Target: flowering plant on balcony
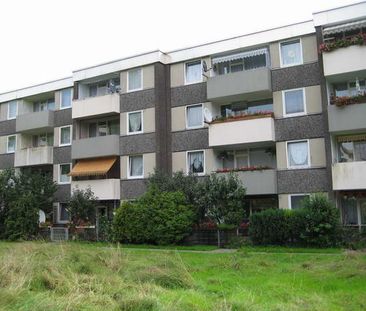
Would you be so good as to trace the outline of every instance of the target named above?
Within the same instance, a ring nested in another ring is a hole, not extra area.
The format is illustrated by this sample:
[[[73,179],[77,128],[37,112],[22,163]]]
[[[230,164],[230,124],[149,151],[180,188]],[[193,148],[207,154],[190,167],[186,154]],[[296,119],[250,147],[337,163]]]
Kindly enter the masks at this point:
[[[335,105],[339,107],[356,104],[365,103],[366,103],[366,91],[355,96],[342,96],[338,97],[334,95],[333,94],[330,98],[330,103],[331,105]]]
[[[319,46],[319,52],[322,53],[326,52],[330,52],[337,49],[354,45],[366,45],[366,34],[358,34],[354,36],[353,36],[343,39],[338,39],[334,41],[324,43]]]
[[[271,167],[267,166],[245,166],[247,167],[231,168],[227,168],[219,169],[214,172],[219,173],[225,173],[232,172],[249,171],[259,171],[271,169]]]
[[[273,118],[274,117],[274,113],[271,111],[258,111],[260,112],[248,113],[243,113],[238,115],[228,116],[221,116],[214,119],[211,123],[215,123],[228,122],[240,120],[246,120],[260,118],[265,118],[269,117]]]

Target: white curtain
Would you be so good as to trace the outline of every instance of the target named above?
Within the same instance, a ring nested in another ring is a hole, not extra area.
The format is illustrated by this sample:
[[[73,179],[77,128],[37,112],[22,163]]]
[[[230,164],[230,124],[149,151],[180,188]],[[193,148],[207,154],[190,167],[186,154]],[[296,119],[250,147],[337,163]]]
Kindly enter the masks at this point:
[[[355,153],[356,157],[356,161],[366,161],[366,141],[362,141],[358,142],[355,142],[354,145]]]
[[[187,117],[188,127],[195,127],[202,126],[203,121],[202,110],[202,105],[199,105],[195,106],[187,107]]]
[[[198,62],[188,63],[186,65],[186,82],[189,83],[200,82],[202,79],[202,74],[201,61],[196,61]]]
[[[294,41],[292,42],[282,43],[281,46],[281,53],[282,61],[283,65],[290,65],[300,63],[301,59],[301,54],[300,47],[301,49],[300,42],[298,41]]]
[[[189,153],[189,169],[190,173],[203,173],[204,171],[204,153],[202,152],[193,152]]]
[[[346,225],[357,225],[358,223],[357,203],[357,200],[353,198],[346,198],[342,200],[341,204],[342,208],[342,213],[343,223]]]
[[[142,176],[143,174],[143,157],[141,156],[132,156],[134,157],[130,157],[130,176]]]
[[[285,98],[286,114],[304,112],[304,104],[303,91],[301,90],[295,90],[293,91],[289,91],[285,92]]]
[[[289,143],[288,145],[289,161],[290,166],[304,166],[308,164],[308,149],[307,142],[297,142],[295,143]]]
[[[137,69],[128,72],[128,90],[133,90],[142,88],[141,69]]]
[[[129,114],[129,131],[130,133],[137,132],[141,131],[141,112],[136,112],[138,113],[133,113]]]

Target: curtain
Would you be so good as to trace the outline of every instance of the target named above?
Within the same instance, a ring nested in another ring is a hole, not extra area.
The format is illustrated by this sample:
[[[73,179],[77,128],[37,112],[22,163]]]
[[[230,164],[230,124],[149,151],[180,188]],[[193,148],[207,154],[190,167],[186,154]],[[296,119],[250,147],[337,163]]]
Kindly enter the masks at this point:
[[[304,166],[308,164],[308,149],[307,142],[297,142],[295,143],[289,143],[288,145],[289,161],[290,166]]]
[[[290,65],[300,63],[301,59],[300,42],[298,41],[293,41],[291,42],[282,43],[281,46],[281,50],[282,64],[285,65]]]
[[[186,81],[187,83],[191,83],[198,82],[202,80],[202,74],[201,61],[196,61],[198,62],[190,63],[186,64]]]
[[[362,141],[358,142],[355,142],[354,145],[356,161],[366,161],[366,141]]]
[[[70,177],[68,175],[70,172],[70,165],[68,164],[64,164],[66,165],[60,165],[60,181],[63,182],[68,182],[70,181]]]
[[[141,112],[138,112],[134,113],[130,113],[129,116],[129,132],[131,133],[136,132],[140,132],[142,128],[141,117]]]
[[[293,91],[289,91],[285,92],[285,100],[286,114],[304,112],[304,104],[303,91],[301,90],[295,90]]]
[[[203,173],[204,171],[204,156],[203,152],[193,152],[189,153],[189,169],[190,173]]]
[[[199,105],[195,106],[187,107],[187,119],[188,127],[195,127],[202,126],[203,121],[202,110],[202,105]]]
[[[341,205],[342,207],[342,213],[343,223],[346,225],[356,225],[358,224],[357,205],[357,200],[353,198],[349,198],[345,199],[342,199]]]
[[[70,142],[70,127],[64,127],[66,128],[61,128],[61,144],[69,144]]]
[[[134,157],[130,157],[130,176],[143,176],[143,157],[141,156],[132,156]]]
[[[140,89],[142,88],[141,69],[136,69],[138,70],[133,70],[128,72],[128,90],[133,90]]]

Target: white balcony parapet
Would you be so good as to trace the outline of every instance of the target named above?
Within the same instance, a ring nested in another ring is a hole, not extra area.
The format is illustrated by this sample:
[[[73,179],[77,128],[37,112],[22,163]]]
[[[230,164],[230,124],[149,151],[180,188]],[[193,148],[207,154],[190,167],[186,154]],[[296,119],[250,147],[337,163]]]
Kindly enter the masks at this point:
[[[357,162],[351,162],[339,163],[333,164],[332,168],[332,172],[333,190],[349,190],[366,189],[366,161],[359,161]]]
[[[71,190],[79,189],[84,190],[90,187],[95,196],[100,200],[120,200],[120,179],[99,179],[97,180],[88,180],[76,181],[72,181],[71,186]]]
[[[27,166],[52,164],[53,162],[53,147],[51,146],[45,146],[43,147],[28,148],[24,149],[16,150],[15,155],[15,167]]]

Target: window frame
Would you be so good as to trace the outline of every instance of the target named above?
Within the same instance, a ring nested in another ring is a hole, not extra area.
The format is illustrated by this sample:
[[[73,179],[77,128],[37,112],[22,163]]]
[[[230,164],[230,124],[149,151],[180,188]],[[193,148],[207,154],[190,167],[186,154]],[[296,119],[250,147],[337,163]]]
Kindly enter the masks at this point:
[[[293,38],[288,40],[280,41],[279,44],[279,50],[280,64],[280,68],[285,68],[300,65],[304,64],[303,54],[302,43],[302,39],[301,37],[299,38]],[[281,49],[281,45],[285,43],[288,43],[297,41],[298,40],[299,40],[300,48],[300,62],[292,64],[287,65],[283,64],[282,53]]]
[[[57,206],[57,223],[60,224],[66,224],[70,222],[70,220],[62,220],[60,219],[61,213],[61,204],[67,204],[63,202],[59,202]]]
[[[144,133],[144,125],[143,110],[135,110],[137,111],[133,111],[127,112],[126,132],[127,134],[128,135],[135,135]],[[132,132],[129,131],[129,115],[135,113],[141,113],[141,129],[140,131]]]
[[[127,93],[137,91],[143,90],[143,71],[142,67],[137,68],[131,69],[127,71],[127,76],[126,91]],[[140,71],[141,73],[141,84],[140,88],[132,89],[128,88],[130,87],[129,79],[130,73],[131,72],[134,71]]]
[[[292,117],[303,116],[307,114],[306,103],[306,96],[305,87],[301,87],[303,88],[296,88],[292,89],[282,90],[282,97],[283,115],[285,117]],[[303,95],[303,112],[289,113],[286,112],[286,107],[285,94],[288,92],[294,91],[298,91],[301,90]]]
[[[192,60],[185,62],[184,63],[184,85],[190,85],[198,83],[202,83],[203,81],[203,69],[202,71],[203,64],[203,60],[201,59],[195,59],[197,60]],[[199,81],[189,82],[187,82],[187,65],[191,63],[195,63],[196,62],[200,62],[201,73],[201,77]]]
[[[16,119],[16,118],[18,114],[18,101],[14,100],[15,101],[11,101],[7,103],[7,120],[12,120]],[[14,117],[10,117],[9,114],[10,108],[10,104],[13,104],[11,103],[15,103],[16,107],[15,117],[14,115]]]
[[[296,140],[286,141],[286,157],[287,169],[302,169],[309,168],[311,167],[310,150],[310,143],[309,139],[298,139],[300,140]],[[288,148],[288,144],[294,143],[298,143],[299,142],[307,142],[307,148],[308,156],[307,165],[291,166],[290,167],[289,159]]]
[[[73,88],[67,88],[60,91],[60,108],[58,109],[62,110],[72,108],[73,91]],[[64,107],[62,107],[62,102],[63,92],[66,90],[70,90],[70,106]]]
[[[204,117],[203,113],[204,107],[203,103],[196,103],[198,104],[194,104],[185,106],[185,121],[186,129],[196,129],[203,128],[204,126]],[[188,123],[188,110],[190,107],[194,107],[195,106],[201,106],[202,110],[202,120],[201,125],[195,126],[189,126]]]
[[[69,181],[65,182],[61,181],[61,166],[68,165],[69,165],[70,169],[70,173],[72,169],[72,164],[70,163],[61,163],[59,164],[58,165],[58,184],[62,185],[65,184],[71,184],[71,176],[67,176],[69,177]]]
[[[68,125],[66,126],[61,126],[59,129],[59,144],[60,148],[62,146],[70,146],[72,143],[72,125]],[[63,144],[61,143],[62,135],[62,129],[65,128],[70,128],[70,143]]]
[[[142,154],[139,154],[135,155],[129,155],[127,161],[127,179],[143,179],[144,177],[144,155]],[[142,175],[132,176],[130,174],[130,170],[131,166],[130,163],[132,157],[141,157],[142,159]]]
[[[296,210],[292,208],[292,203],[291,198],[293,197],[304,196],[309,197],[312,195],[309,193],[298,193],[294,194],[289,194],[288,197],[288,206],[290,210]]]
[[[6,150],[7,152],[5,153],[10,154],[15,153],[15,152],[17,149],[17,135],[15,134],[13,135],[8,135],[7,138],[7,143]],[[9,138],[11,137],[15,137],[15,142],[14,151],[9,151]]]
[[[190,174],[189,165],[189,155],[190,153],[203,152],[203,172],[197,173],[192,173],[194,172],[190,173],[193,174],[197,176],[204,176],[206,172],[206,156],[205,151],[204,149],[201,149],[197,150],[192,150],[186,151],[186,175],[188,175]]]

